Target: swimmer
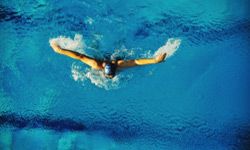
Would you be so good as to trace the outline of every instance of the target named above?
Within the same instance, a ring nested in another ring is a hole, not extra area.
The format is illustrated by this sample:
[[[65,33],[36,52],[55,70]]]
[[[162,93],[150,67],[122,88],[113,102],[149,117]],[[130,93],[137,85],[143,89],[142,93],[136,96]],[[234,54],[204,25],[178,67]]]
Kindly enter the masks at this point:
[[[50,44],[53,49],[56,53],[62,54],[72,58],[75,59],[79,60],[88,65],[92,68],[98,70],[102,70],[104,73],[105,77],[109,78],[113,78],[116,74],[116,70],[119,69],[129,67],[145,65],[152,64],[160,63],[160,62],[164,61],[165,57],[166,57],[166,53],[159,55],[154,58],[146,58],[131,60],[116,60],[104,61],[95,59],[80,53],[65,49],[61,48],[55,41],[52,41]]]

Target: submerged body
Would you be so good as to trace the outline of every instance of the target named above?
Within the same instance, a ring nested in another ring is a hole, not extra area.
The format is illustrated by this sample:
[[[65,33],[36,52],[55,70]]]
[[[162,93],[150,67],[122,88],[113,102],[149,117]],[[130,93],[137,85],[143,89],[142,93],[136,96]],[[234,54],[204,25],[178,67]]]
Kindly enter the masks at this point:
[[[105,77],[112,78],[115,76],[116,72],[117,69],[129,67],[144,65],[160,63],[161,62],[165,59],[167,53],[159,55],[153,58],[144,58],[132,60],[116,60],[104,61],[92,58],[86,55],[73,51],[61,48],[55,41],[52,41],[50,44],[53,49],[56,53],[62,54],[75,59],[79,60],[84,63],[88,65],[92,68],[97,70],[101,70],[104,72],[105,76]]]

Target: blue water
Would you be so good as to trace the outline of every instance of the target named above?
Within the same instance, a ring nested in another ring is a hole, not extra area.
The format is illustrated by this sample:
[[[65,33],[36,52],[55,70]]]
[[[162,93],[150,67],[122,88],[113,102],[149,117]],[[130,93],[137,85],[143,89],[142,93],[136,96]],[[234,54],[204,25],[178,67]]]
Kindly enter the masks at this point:
[[[122,149],[191,150],[219,150],[250,149],[250,104],[249,85],[250,27],[249,4],[247,0],[236,1],[232,0],[213,0],[209,1],[185,0],[166,1],[162,0],[127,1],[103,0],[74,0],[55,1],[39,0],[33,1],[1,0],[0,7],[0,149],[7,150],[59,149],[106,150]],[[114,82],[103,82],[102,78],[97,78],[93,81],[86,77],[88,67],[80,62],[55,53],[49,46],[49,39],[63,36],[73,39],[76,35],[82,35],[82,40],[85,45],[85,52],[92,56],[101,57],[115,53],[124,57],[135,58],[151,55],[170,38],[177,38],[181,40],[181,44],[177,52],[163,63],[155,65],[132,68],[119,72],[120,77]],[[76,68],[79,81],[74,78]]]

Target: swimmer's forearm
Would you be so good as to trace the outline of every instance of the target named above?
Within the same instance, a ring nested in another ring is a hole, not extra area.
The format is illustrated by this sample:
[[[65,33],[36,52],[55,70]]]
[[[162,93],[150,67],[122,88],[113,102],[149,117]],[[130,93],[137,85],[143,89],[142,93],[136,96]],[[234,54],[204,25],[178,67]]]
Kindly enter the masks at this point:
[[[102,69],[102,63],[104,62],[97,60],[96,60],[90,57],[80,53],[74,51],[63,49],[54,42],[51,42],[51,46],[56,53],[62,54],[70,57],[74,59],[77,59],[81,61],[86,64],[95,69]]]
[[[51,46],[56,53],[62,54],[68,56],[72,58],[81,60],[82,58],[86,57],[86,56],[77,52],[76,52],[69,50],[63,49],[54,42],[53,43],[52,41]]]
[[[166,56],[166,54],[161,54],[163,55],[159,55],[154,58],[147,58],[132,60],[119,60],[117,63],[118,67],[122,68],[125,67],[130,67],[135,66],[146,65],[159,63],[163,61],[164,61],[164,60]]]
[[[57,53],[65,55],[71,57],[71,58],[80,60],[85,57],[84,56],[84,55],[81,54],[77,52],[72,51],[64,49],[61,49],[61,50],[57,52]]]
[[[61,49],[63,50],[59,53],[62,54],[63,54],[72,58],[77,59],[93,68],[94,69],[102,69],[101,62],[100,62],[89,57],[83,54],[80,54],[80,53],[68,50]]]
[[[151,58],[147,59],[140,59],[134,60],[137,65],[142,65],[153,64],[158,63],[155,58]]]
[[[122,68],[125,67],[130,67],[144,65],[154,64],[158,62],[153,58],[149,58],[151,59],[145,59],[129,60],[121,60],[117,62],[118,67]]]

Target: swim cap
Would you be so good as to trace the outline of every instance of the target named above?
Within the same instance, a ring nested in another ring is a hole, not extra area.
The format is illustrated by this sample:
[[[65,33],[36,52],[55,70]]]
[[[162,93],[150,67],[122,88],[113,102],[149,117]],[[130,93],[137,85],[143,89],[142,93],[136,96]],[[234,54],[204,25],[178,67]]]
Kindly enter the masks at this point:
[[[115,64],[109,63],[107,63],[104,68],[104,72],[106,75],[110,75],[114,76],[115,74],[116,68]]]
[[[110,75],[111,73],[111,65],[110,64],[106,64],[104,70],[105,74]]]

